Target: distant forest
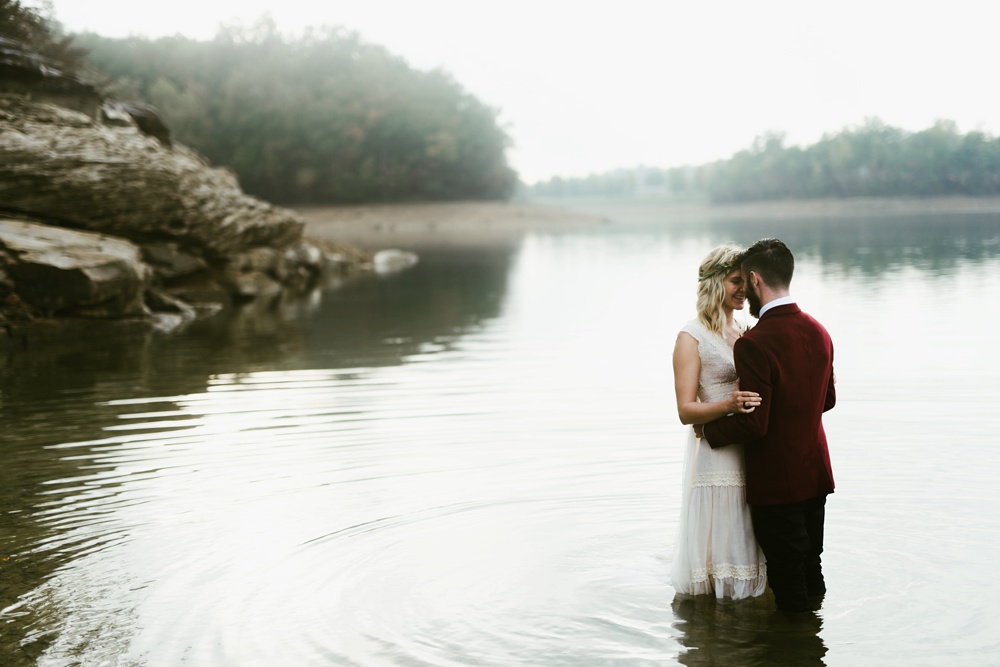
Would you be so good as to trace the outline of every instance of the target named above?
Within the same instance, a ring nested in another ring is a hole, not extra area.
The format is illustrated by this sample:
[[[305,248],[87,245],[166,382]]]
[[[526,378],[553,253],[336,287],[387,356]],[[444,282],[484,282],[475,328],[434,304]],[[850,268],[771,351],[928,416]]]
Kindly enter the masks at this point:
[[[716,203],[831,197],[887,196],[1000,195],[1000,140],[982,132],[959,133],[954,122],[941,121],[921,132],[908,132],[871,118],[860,126],[827,136],[809,147],[786,146],[783,134],[771,134],[757,139],[751,148],[736,153],[732,158],[704,165],[664,169],[645,167],[619,170],[582,178],[555,178],[524,188],[527,196],[550,197],[631,197],[658,196],[707,198]]]
[[[417,71],[382,47],[364,42],[357,34],[334,28],[312,29],[294,40],[280,35],[272,21],[264,19],[252,27],[223,26],[213,41],[197,41],[182,37],[109,39],[92,34],[75,35],[75,43],[87,50],[90,63],[113,79],[110,89],[117,98],[142,100],[157,106],[179,141],[206,155],[214,163],[233,168],[246,192],[280,204],[507,198],[517,184],[517,174],[507,165],[505,153],[510,138],[497,122],[497,112],[468,93],[444,71]]]

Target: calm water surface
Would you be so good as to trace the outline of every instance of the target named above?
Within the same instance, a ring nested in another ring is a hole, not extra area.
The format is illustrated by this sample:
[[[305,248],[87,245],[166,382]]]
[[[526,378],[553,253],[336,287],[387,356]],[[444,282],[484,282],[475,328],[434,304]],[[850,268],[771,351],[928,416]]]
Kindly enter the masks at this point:
[[[696,230],[660,224],[655,215],[611,205],[593,208],[614,222],[597,229],[527,235],[513,244],[448,251],[425,248],[419,266],[388,278],[370,278],[293,303],[263,306],[201,323],[180,335],[106,339],[69,346],[0,349],[3,462],[0,482],[0,665],[404,665],[969,665],[1000,664],[996,557],[1000,552],[1000,446],[1000,378],[995,360],[1000,292],[1000,217],[978,216],[701,224]],[[674,411],[670,356],[677,329],[692,316],[696,264],[709,248],[722,241],[750,242],[768,234],[785,238],[798,256],[793,295],[828,327],[835,341],[840,404],[826,418],[838,488],[828,505],[826,570],[830,591],[817,617],[794,623],[771,611],[771,599],[725,604],[675,597],[668,576],[679,503],[683,430]]]

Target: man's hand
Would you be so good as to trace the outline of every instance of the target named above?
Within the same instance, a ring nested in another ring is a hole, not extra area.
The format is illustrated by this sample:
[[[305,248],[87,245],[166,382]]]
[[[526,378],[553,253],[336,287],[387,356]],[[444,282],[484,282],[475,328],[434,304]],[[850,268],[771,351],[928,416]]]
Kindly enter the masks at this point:
[[[755,409],[761,405],[761,400],[760,396],[757,392],[747,391],[741,391],[737,383],[728,399],[729,413],[734,414],[748,414],[754,412]]]
[[[693,425],[695,436],[698,439],[703,439],[703,426],[704,425],[700,424]]]

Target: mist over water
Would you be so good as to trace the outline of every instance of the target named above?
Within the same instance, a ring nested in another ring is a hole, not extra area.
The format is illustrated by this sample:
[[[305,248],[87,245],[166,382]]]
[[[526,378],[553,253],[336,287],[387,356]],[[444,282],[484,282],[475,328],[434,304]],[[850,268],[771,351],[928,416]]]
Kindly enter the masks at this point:
[[[989,578],[1000,540],[1000,495],[996,491],[999,380],[992,362],[1000,284],[1000,217],[987,215],[666,225],[651,215],[609,205],[593,208],[615,224],[556,233],[528,233],[516,243],[451,249],[424,247],[420,264],[403,274],[365,279],[299,302],[249,308],[231,317],[202,322],[180,335],[2,350],[0,373],[5,460],[0,495],[0,662],[5,665],[560,665],[857,664],[978,665],[1000,661],[1000,645],[991,620],[1000,604],[1000,587]],[[675,597],[668,576],[679,503],[683,429],[675,414],[670,357],[676,332],[693,314],[697,264],[710,247],[727,240],[747,244],[766,234],[782,237],[797,255],[793,296],[831,331],[835,345],[839,403],[825,418],[838,486],[827,507],[827,599],[814,621],[794,624],[771,611],[771,599],[725,604]]]

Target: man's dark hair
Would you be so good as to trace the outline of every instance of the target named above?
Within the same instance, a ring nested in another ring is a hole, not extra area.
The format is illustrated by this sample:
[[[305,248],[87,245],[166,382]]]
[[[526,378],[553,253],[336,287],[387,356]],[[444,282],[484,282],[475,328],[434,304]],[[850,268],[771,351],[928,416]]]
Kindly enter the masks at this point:
[[[742,264],[744,271],[748,274],[752,271],[758,274],[768,286],[776,288],[789,288],[794,269],[794,259],[792,253],[782,241],[772,238],[766,238],[756,242],[748,248],[743,255]]]

